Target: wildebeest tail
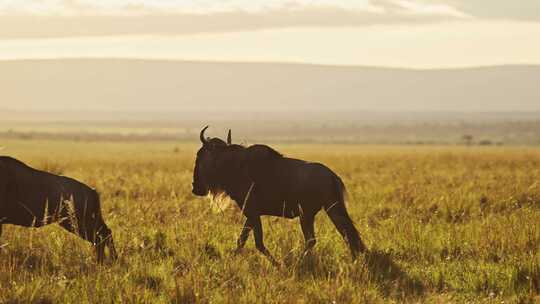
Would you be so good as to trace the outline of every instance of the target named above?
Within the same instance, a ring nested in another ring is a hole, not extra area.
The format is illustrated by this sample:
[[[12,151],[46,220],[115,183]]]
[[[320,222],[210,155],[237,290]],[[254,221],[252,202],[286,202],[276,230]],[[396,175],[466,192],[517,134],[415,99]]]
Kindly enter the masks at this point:
[[[346,209],[345,200],[347,192],[344,184],[340,177],[334,174],[333,180],[336,193],[336,201],[325,207],[325,209],[332,221],[339,231],[346,239],[349,244],[349,246],[354,257],[360,252],[365,251],[365,246],[360,237],[358,231],[355,226]]]
[[[345,203],[346,199],[348,195],[347,190],[341,178],[335,174],[334,174],[333,178],[334,182],[334,186],[336,190],[337,197],[341,202]]]

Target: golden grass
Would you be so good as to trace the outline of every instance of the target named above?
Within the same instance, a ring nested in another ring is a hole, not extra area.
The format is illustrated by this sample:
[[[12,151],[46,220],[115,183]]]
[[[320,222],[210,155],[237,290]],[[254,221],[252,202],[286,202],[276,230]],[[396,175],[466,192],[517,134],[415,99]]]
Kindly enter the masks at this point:
[[[351,264],[347,248],[324,213],[320,212],[316,222],[317,245],[313,257],[300,259],[303,240],[297,220],[263,218],[266,245],[285,266],[281,269],[273,268],[263,256],[257,253],[250,238],[245,252],[237,256],[232,254],[243,219],[236,208],[215,207],[210,199],[194,197],[191,193],[192,169],[197,144],[178,144],[163,142],[140,143],[40,141],[7,140],[2,142],[3,154],[14,156],[31,165],[74,177],[98,189],[102,196],[105,219],[113,231],[120,258],[118,263],[96,266],[93,250],[88,243],[54,225],[37,230],[5,225],[0,245],[0,303],[189,303],[193,302],[236,303],[284,303],[479,302],[540,302],[540,149],[523,147],[383,146],[353,145],[275,145],[285,155],[326,163],[342,177],[349,190],[348,208],[371,252]]]

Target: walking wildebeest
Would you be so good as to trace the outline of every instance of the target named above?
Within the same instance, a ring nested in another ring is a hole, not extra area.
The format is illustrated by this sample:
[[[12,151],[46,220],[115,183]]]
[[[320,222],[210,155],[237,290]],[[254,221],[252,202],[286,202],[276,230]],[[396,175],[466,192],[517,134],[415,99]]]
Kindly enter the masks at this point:
[[[212,194],[224,193],[234,200],[247,218],[237,241],[237,251],[243,248],[252,229],[254,233],[256,248],[271,260],[272,264],[278,264],[263,244],[263,232],[260,216],[269,215],[290,218],[300,217],[300,222],[305,241],[305,253],[311,250],[316,243],[314,231],[314,219],[319,210],[324,209],[340,233],[348,243],[354,260],[359,253],[364,251],[365,247],[346,209],[344,199],[345,188],[341,179],[332,171],[324,165],[286,157],[266,145],[253,145],[248,147],[232,144],[230,129],[226,142],[218,138],[205,138],[204,133],[208,125],[200,133],[200,139],[203,145],[198,151],[194,171],[192,192],[196,195],[201,196]]]
[[[101,212],[99,195],[95,190],[82,183],[68,177],[55,175],[50,173],[34,169],[16,159],[5,156],[0,156],[0,236],[2,231],[2,224],[10,224],[28,227],[40,227],[57,221],[60,226],[90,242],[95,246],[98,262],[102,264],[105,253],[105,246],[108,247],[112,258],[116,260],[117,256],[114,246],[111,231],[104,222]]]

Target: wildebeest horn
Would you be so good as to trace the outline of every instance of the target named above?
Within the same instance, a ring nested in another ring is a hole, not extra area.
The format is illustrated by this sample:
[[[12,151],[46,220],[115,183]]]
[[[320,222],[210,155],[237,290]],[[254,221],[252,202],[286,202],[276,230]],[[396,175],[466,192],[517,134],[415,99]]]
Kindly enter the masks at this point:
[[[227,143],[228,145],[232,144],[231,129],[229,129],[227,137]]]
[[[204,133],[209,126],[208,125],[206,126],[201,130],[200,135],[200,140],[204,146],[205,145],[207,144],[207,140],[205,138]]]

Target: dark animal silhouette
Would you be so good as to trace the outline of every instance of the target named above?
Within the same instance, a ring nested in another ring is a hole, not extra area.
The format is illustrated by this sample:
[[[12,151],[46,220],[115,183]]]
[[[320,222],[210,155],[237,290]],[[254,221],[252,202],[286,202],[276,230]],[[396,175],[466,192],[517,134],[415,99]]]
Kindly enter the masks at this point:
[[[208,126],[200,132],[200,139],[203,145],[198,151],[194,171],[192,192],[199,196],[206,196],[209,192],[215,194],[224,193],[234,200],[247,218],[237,241],[237,252],[243,247],[253,229],[256,248],[270,259],[272,263],[277,264],[263,242],[263,231],[260,216],[267,215],[289,218],[300,217],[300,223],[305,239],[305,253],[311,250],[316,242],[314,231],[314,220],[317,213],[323,208],[348,244],[354,260],[360,252],[365,251],[365,247],[346,209],[344,199],[345,188],[341,179],[327,167],[321,164],[285,157],[266,145],[253,145],[248,147],[232,144],[230,129],[226,143],[218,138],[205,138],[204,133]]]
[[[94,245],[96,249],[98,263],[102,263],[105,255],[105,245],[109,248],[110,254],[113,259],[117,258],[111,231],[104,222],[101,212],[99,195],[95,190],[73,179],[34,169],[11,157],[0,156],[0,236],[2,231],[2,224],[10,224],[28,227],[39,227],[56,222],[65,229],[80,236]]]

